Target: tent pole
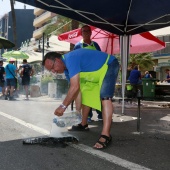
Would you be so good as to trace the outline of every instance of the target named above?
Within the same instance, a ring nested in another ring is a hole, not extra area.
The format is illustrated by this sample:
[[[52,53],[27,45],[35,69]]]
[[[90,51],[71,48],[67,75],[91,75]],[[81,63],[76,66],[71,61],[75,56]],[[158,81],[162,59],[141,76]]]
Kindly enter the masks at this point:
[[[122,82],[122,114],[124,114],[125,96],[125,92],[126,82],[127,66],[127,63],[129,55],[129,49],[130,45],[129,40],[129,35],[122,35],[124,36],[120,36],[120,48],[121,64],[122,79],[121,84]]]

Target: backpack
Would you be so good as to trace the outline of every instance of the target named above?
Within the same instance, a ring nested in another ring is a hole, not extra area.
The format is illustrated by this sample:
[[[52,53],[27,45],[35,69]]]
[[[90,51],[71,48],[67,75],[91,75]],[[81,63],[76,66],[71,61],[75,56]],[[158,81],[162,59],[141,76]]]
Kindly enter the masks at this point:
[[[30,76],[31,71],[32,67],[28,64],[24,64],[23,66],[24,70],[23,72],[23,76]]]

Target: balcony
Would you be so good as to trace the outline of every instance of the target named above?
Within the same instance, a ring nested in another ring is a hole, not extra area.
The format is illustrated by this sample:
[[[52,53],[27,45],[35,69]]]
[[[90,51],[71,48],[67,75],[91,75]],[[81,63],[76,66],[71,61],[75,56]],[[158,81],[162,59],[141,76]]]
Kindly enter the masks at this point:
[[[38,17],[34,19],[33,26],[36,27],[41,27],[41,25],[42,25],[48,21],[56,15],[57,14],[52,13],[47,11],[47,12],[44,13]]]
[[[55,21],[54,21],[50,23],[45,25],[44,26],[39,28],[40,29],[36,29],[33,33],[33,38],[37,39],[41,38],[45,28],[49,25],[56,23]]]
[[[43,32],[45,27],[42,27],[38,29],[33,32],[33,38],[37,39],[36,40],[42,37]]]
[[[34,11],[34,15],[38,16],[42,14],[45,10],[39,8],[35,8]]]

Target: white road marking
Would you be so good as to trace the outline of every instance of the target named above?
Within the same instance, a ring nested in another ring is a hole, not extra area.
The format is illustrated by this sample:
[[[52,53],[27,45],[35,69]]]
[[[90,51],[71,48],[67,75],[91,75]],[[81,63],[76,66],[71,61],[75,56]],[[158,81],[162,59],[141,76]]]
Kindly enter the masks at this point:
[[[78,145],[72,144],[69,145],[75,148],[85,152],[102,159],[110,162],[122,167],[126,168],[130,170],[152,170],[145,167],[139,165],[128,161],[115,156],[101,151],[99,150],[92,149],[91,147],[81,144],[76,144]],[[5,117],[16,122],[20,124],[37,132],[41,133],[45,135],[50,135],[50,132],[46,130],[31,124],[24,121],[13,116],[7,114],[3,112],[0,112],[0,115]]]
[[[50,132],[44,129],[38,127],[32,124],[26,122],[22,120],[7,114],[3,112],[0,112],[0,116],[1,115],[18,123],[29,128],[34,130],[35,131],[41,133],[45,135],[49,135],[50,133]]]
[[[110,154],[103,152],[99,150],[92,149],[92,148],[82,144],[75,145],[77,144],[72,144],[69,146],[71,146],[78,149],[90,154],[96,156],[100,158],[108,161],[115,164],[128,169],[133,170],[152,170],[150,169],[149,169],[145,167],[139,165],[125,160]]]

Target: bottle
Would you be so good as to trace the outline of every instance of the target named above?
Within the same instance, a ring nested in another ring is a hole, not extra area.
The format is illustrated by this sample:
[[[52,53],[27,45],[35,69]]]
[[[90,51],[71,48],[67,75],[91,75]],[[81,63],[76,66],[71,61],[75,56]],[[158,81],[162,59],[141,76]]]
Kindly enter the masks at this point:
[[[54,120],[53,118],[53,123],[54,123],[59,127],[66,127],[81,123],[81,113],[80,113],[76,111],[72,111],[68,112],[64,112],[63,116],[57,117],[59,116],[55,116]]]

